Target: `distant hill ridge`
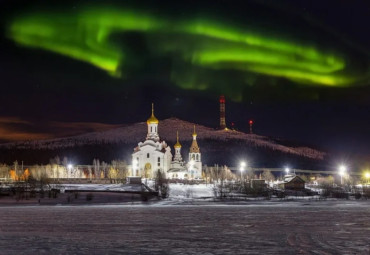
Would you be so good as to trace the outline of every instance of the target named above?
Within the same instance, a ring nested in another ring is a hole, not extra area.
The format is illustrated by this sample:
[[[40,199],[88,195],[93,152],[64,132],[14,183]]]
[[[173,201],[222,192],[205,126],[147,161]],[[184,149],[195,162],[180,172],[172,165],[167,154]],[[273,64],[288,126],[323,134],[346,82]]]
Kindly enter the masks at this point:
[[[197,139],[200,140],[200,148],[207,146],[206,140],[218,141],[226,144],[230,142],[233,143],[237,142],[240,146],[247,147],[259,147],[288,154],[319,160],[324,159],[326,153],[315,149],[303,146],[301,147],[296,147],[279,144],[279,142],[268,137],[254,134],[247,134],[243,132],[231,130],[218,130],[175,118],[169,118],[159,122],[158,130],[161,139],[166,141],[172,147],[176,140],[176,131],[179,132],[180,143],[187,143],[191,141],[194,124],[196,127],[196,132],[198,135]],[[52,150],[98,144],[124,144],[131,145],[145,140],[147,132],[147,125],[145,121],[139,123],[129,124],[121,127],[103,131],[89,133],[70,137],[42,140],[27,141],[11,143],[0,144],[0,148],[5,149],[43,149]],[[202,144],[202,140],[206,141]]]

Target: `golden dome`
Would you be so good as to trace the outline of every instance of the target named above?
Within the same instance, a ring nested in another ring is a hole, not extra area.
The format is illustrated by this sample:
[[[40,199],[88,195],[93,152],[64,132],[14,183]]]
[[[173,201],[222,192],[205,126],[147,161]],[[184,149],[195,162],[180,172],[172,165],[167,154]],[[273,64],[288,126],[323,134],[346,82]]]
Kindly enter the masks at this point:
[[[158,124],[159,122],[157,118],[152,114],[150,118],[147,120],[147,124]]]
[[[177,143],[173,146],[176,148],[181,148],[182,147],[180,143],[179,142],[178,130],[177,132]]]
[[[150,117],[147,121],[147,124],[157,124],[159,123],[158,119],[154,116],[154,105],[152,102],[152,113]]]
[[[197,134],[195,130],[195,124],[194,126],[194,130],[192,136],[197,136]]]

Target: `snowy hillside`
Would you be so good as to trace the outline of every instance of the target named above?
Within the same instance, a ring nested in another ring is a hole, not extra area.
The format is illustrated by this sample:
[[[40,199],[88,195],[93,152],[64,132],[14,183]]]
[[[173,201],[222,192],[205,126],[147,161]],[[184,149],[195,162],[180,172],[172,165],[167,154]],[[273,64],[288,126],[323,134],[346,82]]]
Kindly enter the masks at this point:
[[[145,139],[147,131],[147,126],[146,122],[141,122],[105,131],[95,132],[71,137],[45,140],[31,141],[1,144],[0,148],[7,149],[15,148],[18,149],[44,149],[53,150],[63,148],[72,148],[77,146],[81,146],[99,144],[136,144]],[[217,130],[196,124],[196,132],[198,135],[197,139],[201,141],[206,140],[222,141],[224,143],[235,141],[239,143],[240,145],[258,147],[313,159],[323,159],[326,153],[306,147],[294,147],[286,146],[264,136],[252,134],[247,134],[242,132],[230,130]],[[171,118],[160,121],[158,129],[161,139],[166,141],[171,146],[176,140],[176,131],[179,131],[180,142],[187,142],[191,141],[194,124],[189,122],[175,118]],[[204,143],[201,147],[205,145]]]

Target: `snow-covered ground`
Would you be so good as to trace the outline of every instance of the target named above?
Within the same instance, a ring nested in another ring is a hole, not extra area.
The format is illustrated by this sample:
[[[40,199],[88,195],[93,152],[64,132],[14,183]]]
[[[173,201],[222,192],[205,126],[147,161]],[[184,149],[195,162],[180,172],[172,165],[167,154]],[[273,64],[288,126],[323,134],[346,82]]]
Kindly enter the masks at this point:
[[[207,198],[212,197],[214,196],[213,189],[214,186],[209,184],[209,185],[202,184],[194,185],[174,184],[170,184],[170,198],[177,199],[181,199],[188,198],[186,199],[201,198]]]
[[[156,204],[95,206],[32,206],[0,207],[0,254],[170,254],[364,254],[368,255],[370,251],[370,203],[366,201],[332,202],[308,203],[297,202],[281,203],[262,202],[249,205],[169,206],[160,206]]]

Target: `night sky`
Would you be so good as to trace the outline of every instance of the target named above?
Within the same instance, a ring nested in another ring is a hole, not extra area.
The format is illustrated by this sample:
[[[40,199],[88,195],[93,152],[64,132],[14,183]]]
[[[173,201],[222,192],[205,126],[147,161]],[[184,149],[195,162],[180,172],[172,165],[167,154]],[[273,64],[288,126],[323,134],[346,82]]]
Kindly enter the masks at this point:
[[[1,1],[0,78],[0,141],[10,141],[59,137],[106,129],[122,124],[144,121],[149,117],[151,101],[155,103],[156,116],[160,119],[174,117],[217,128],[219,123],[218,98],[223,93],[226,97],[226,119],[229,127],[233,123],[238,130],[248,131],[248,120],[253,119],[255,133],[300,142],[336,153],[342,161],[356,156],[363,160],[370,155],[370,5],[367,1],[277,1],[273,0],[255,1],[139,1],[84,1],[65,1],[59,4],[43,1],[9,1]]]

